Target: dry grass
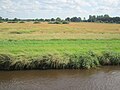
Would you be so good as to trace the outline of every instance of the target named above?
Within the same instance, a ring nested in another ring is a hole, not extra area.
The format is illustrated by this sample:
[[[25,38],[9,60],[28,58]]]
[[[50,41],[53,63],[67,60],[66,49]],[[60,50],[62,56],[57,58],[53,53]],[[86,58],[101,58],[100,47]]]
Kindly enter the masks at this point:
[[[19,39],[24,40],[22,39],[38,40],[55,39],[120,39],[120,24],[109,24],[93,23],[73,23],[62,25],[64,24],[56,24],[58,25],[44,23],[38,24],[34,24],[30,22],[28,23],[1,23],[0,26],[0,39],[14,39],[18,40]]]

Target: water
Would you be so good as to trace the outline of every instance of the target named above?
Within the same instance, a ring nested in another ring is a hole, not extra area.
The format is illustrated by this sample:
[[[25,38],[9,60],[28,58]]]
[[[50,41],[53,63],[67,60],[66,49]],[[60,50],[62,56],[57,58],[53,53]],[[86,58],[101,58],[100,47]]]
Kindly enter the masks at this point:
[[[0,90],[120,90],[120,68],[118,67],[114,67],[112,66],[110,67],[106,66],[108,67],[103,67],[98,69],[84,70],[47,70],[43,71],[39,70],[29,71],[0,71]]]

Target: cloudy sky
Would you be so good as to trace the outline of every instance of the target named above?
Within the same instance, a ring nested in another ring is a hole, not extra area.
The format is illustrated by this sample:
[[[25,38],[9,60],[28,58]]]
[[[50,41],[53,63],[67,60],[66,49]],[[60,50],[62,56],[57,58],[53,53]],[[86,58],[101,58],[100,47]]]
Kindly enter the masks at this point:
[[[111,16],[120,16],[120,0],[0,0],[0,16],[4,17],[13,18],[15,17],[20,18],[50,18],[55,17],[53,18],[59,17],[64,18],[69,16],[70,17],[76,16],[85,17],[87,18],[89,14],[95,15],[108,14]]]

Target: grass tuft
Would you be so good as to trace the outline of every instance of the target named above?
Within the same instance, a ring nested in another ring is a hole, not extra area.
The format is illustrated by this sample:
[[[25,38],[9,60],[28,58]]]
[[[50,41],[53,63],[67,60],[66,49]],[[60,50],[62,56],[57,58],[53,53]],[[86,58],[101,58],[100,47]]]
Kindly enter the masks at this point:
[[[34,57],[29,57],[22,55],[14,56],[10,55],[0,54],[0,70],[27,70],[36,69],[40,70],[53,69],[86,69],[95,68],[102,65],[120,65],[120,54],[118,53],[108,52],[104,52],[100,55],[95,54],[92,52],[87,52],[89,53],[79,54],[67,54],[67,57],[65,53],[65,55],[55,54],[50,54],[42,55]]]

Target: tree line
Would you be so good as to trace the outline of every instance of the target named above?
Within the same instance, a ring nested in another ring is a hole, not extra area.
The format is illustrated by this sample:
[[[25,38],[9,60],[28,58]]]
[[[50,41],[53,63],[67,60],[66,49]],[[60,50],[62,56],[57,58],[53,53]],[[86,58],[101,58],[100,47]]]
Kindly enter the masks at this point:
[[[89,14],[89,19],[86,21],[91,22],[97,22],[110,23],[119,23],[120,25],[120,17],[110,17],[109,15],[105,14],[106,15],[101,15],[97,16],[93,15],[94,16],[90,15]]]
[[[30,21],[45,22],[61,22],[65,21],[70,22],[92,22],[107,23],[116,23],[120,24],[120,17],[111,17],[107,14],[103,15],[96,15],[98,16],[94,15],[89,15],[89,17],[87,20],[84,16],[84,19],[80,18],[82,17],[71,17],[73,18],[68,17],[64,19],[61,19],[60,17],[48,19],[42,19],[44,18],[37,19],[39,18],[35,19],[23,19],[13,18],[15,19],[4,18],[0,17],[0,22],[16,22],[20,21],[18,22]]]

